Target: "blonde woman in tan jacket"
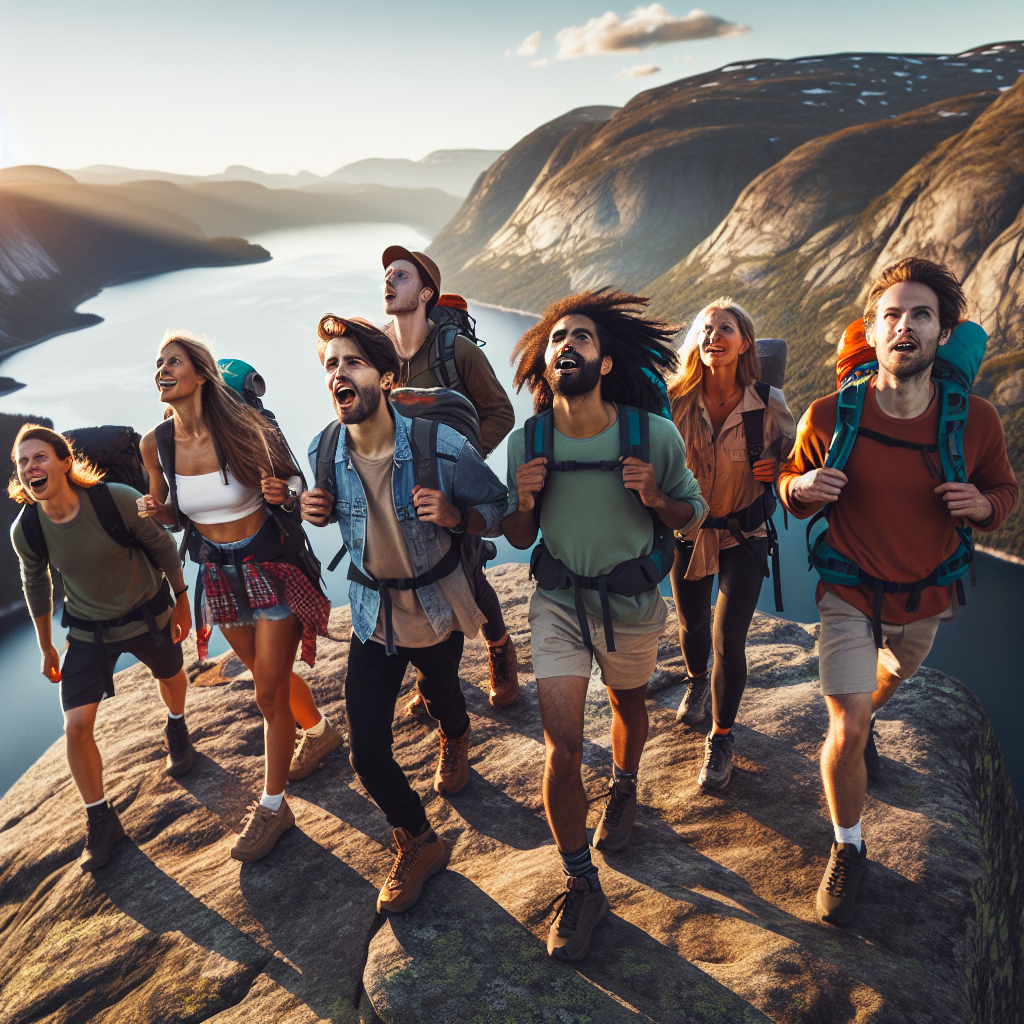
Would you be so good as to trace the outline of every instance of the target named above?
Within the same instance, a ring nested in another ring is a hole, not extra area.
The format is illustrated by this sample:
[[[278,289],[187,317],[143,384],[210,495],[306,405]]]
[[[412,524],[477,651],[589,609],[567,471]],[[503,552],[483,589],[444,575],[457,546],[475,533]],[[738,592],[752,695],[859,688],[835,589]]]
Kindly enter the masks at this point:
[[[708,789],[725,790],[732,774],[732,729],[746,682],[745,640],[767,570],[769,539],[765,520],[775,507],[771,491],[782,457],[788,454],[795,436],[795,424],[781,391],[762,383],[753,323],[748,313],[729,298],[719,299],[700,312],[680,349],[680,369],[668,386],[672,417],[685,442],[689,465],[711,510],[701,527],[678,539],[671,581],[678,616],[681,646],[690,681],[677,716],[689,726],[704,720],[709,692],[712,700],[713,726],[707,736],[699,784]],[[715,574],[720,584],[711,631],[711,598]],[[709,681],[708,658],[713,646],[714,662]]]

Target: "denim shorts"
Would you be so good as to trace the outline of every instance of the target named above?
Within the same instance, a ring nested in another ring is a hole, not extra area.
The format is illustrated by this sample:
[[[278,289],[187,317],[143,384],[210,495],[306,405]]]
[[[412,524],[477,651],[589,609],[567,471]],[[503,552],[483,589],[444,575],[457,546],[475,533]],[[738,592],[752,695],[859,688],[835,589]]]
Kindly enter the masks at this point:
[[[245,596],[244,585],[236,593],[236,600],[238,604],[238,620],[228,623],[214,623],[222,628],[229,628],[254,625],[257,620],[278,621],[286,619],[294,614],[287,604],[278,604],[265,608],[253,609]],[[222,551],[234,550],[246,546],[255,535],[237,541],[217,544],[211,541],[206,542]],[[240,581],[240,572],[234,565],[225,564],[220,567],[224,573],[236,581]]]

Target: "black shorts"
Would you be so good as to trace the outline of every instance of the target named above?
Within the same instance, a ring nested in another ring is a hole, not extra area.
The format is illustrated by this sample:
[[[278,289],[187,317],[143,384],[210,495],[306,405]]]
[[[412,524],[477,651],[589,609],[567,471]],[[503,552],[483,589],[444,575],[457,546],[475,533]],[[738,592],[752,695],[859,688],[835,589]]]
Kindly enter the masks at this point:
[[[70,637],[62,659],[60,693],[63,711],[99,702],[107,691],[113,697],[113,686],[108,680],[121,653],[131,654],[147,667],[157,679],[173,678],[183,667],[182,644],[171,641],[170,618],[161,633],[160,642],[147,630],[137,636],[104,645],[108,666],[100,664],[95,643]]]

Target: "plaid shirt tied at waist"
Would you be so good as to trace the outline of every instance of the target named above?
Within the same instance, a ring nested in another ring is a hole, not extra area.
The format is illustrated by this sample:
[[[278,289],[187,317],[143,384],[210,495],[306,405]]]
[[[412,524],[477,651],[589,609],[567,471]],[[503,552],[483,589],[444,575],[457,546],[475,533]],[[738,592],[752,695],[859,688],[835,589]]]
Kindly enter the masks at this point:
[[[254,611],[282,604],[286,604],[303,625],[301,660],[312,667],[316,663],[316,636],[328,637],[329,600],[317,589],[301,569],[287,562],[270,562],[256,563],[247,558],[239,567],[246,598]],[[203,617],[205,629],[196,631],[199,659],[206,659],[209,639],[213,624],[230,625],[240,619],[238,604],[230,578],[217,563],[204,563],[201,567],[201,580],[205,606]]]

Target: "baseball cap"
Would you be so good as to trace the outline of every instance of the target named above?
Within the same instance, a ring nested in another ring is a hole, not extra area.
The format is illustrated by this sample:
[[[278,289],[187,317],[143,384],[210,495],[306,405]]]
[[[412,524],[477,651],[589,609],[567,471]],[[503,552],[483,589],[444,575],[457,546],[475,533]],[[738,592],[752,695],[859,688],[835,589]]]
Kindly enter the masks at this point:
[[[394,245],[386,248],[382,255],[382,264],[385,271],[392,262],[399,260],[405,260],[414,264],[420,273],[421,278],[425,286],[432,286],[435,290],[434,301],[441,295],[441,275],[436,263],[425,254],[420,252],[413,252],[401,246]]]

